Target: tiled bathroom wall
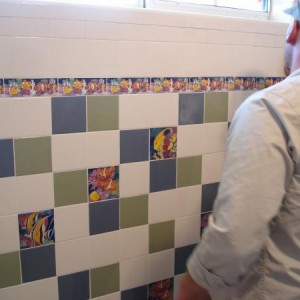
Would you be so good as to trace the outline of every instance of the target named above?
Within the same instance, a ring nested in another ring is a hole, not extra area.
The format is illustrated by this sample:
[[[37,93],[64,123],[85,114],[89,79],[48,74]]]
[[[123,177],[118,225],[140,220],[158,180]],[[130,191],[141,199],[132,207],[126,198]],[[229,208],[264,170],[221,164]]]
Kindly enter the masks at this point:
[[[250,92],[209,92],[205,93],[188,93],[104,96],[1,98],[0,103],[0,188],[1,192],[0,205],[0,299],[51,299],[70,300],[97,299],[170,299],[175,292],[180,275],[185,271],[185,261],[199,239],[215,197],[225,154],[225,142],[228,125],[236,108]],[[170,293],[170,298],[159,298],[164,293]]]
[[[57,79],[58,86],[64,82],[59,79],[114,78],[236,78],[244,77],[275,78],[283,76],[282,65],[284,36],[286,25],[280,23],[158,11],[79,6],[21,4],[3,0],[0,4],[0,85],[3,89],[0,104],[0,299],[7,300],[141,300],[174,299],[178,288],[178,283],[185,270],[185,262],[205,227],[217,190],[225,155],[225,143],[228,126],[237,107],[251,92],[230,90],[197,92],[193,89],[160,93],[146,91],[136,94],[115,92],[115,85],[105,94],[102,90],[90,95],[62,88],[58,93],[39,95],[40,89],[23,89],[21,79],[29,79],[40,87],[38,79]],[[9,93],[6,85],[13,83]]]

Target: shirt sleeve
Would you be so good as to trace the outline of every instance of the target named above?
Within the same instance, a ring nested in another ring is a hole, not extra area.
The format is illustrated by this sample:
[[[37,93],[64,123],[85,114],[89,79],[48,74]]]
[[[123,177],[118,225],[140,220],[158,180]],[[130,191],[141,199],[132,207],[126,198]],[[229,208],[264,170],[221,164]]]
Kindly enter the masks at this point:
[[[225,293],[237,286],[250,268],[260,257],[262,250],[268,239],[270,222],[275,218],[279,211],[283,200],[288,179],[293,169],[293,163],[289,155],[287,147],[288,136],[281,121],[280,115],[276,112],[276,108],[261,97],[247,99],[241,106],[235,116],[228,135],[226,157],[217,197],[214,204],[214,210],[209,220],[209,224],[204,233],[200,242],[188,260],[187,267],[190,274],[196,282],[214,294],[216,290]]]

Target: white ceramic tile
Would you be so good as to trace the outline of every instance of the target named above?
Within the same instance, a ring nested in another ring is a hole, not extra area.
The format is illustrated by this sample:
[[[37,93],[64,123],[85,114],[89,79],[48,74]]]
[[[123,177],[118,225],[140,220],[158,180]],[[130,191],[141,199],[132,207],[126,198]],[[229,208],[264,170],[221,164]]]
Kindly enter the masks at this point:
[[[203,124],[203,143],[204,141],[203,149],[204,153],[224,152],[225,151],[225,147],[228,128],[228,124],[229,123],[226,122],[222,123],[211,123]]]
[[[273,47],[275,47],[275,41],[276,43],[275,35],[271,34],[255,34],[254,39],[253,45],[256,46]]]
[[[79,204],[68,206],[55,208],[54,216],[55,218],[55,237],[56,241],[64,241],[82,237],[85,237],[89,235],[89,211],[88,202],[83,204]]]
[[[179,218],[175,220],[175,247],[181,247],[193,244],[199,242],[200,236],[200,215],[196,215],[194,216],[187,217],[181,218]]]
[[[55,172],[63,171],[67,171],[75,169],[80,169],[87,168],[87,158],[86,154],[87,150],[87,138],[86,133],[77,133],[75,134],[60,134],[52,136],[52,170]]]
[[[16,215],[12,215],[8,216],[0,217],[0,238],[1,242],[0,247],[0,254],[5,253],[13,252],[18,250],[20,248],[19,243],[19,235],[18,216]]]
[[[221,44],[242,45],[253,45],[254,41],[254,35],[253,33],[249,33],[233,31],[230,32],[221,30],[210,30],[208,35],[207,38],[208,43],[217,44]]]
[[[21,300],[25,300],[22,291],[22,285],[18,285],[16,286],[0,289],[0,299],[7,300],[17,300],[15,299]],[[52,300],[56,300],[55,298]]]
[[[120,259],[123,260],[145,255],[148,253],[149,249],[149,232],[148,225],[144,225],[146,226],[139,226],[120,230],[120,245],[122,250],[120,252]]]
[[[86,24],[86,35],[87,39],[94,39],[115,40],[120,40],[120,36],[123,23],[102,22],[92,21],[87,21]]]
[[[96,167],[101,167],[118,165],[120,162],[120,140],[119,131],[102,131],[98,132],[92,132],[86,133],[87,143],[87,165],[89,168]]]
[[[97,235],[90,236],[90,251],[89,255],[90,261],[90,268],[95,268],[119,262],[120,252],[122,250],[120,246],[120,231],[112,231],[114,232],[105,233]]]
[[[120,40],[94,40],[90,39],[86,40],[86,44],[85,55],[89,58],[85,62],[85,68],[89,77],[93,77],[93,76],[97,78],[102,77],[119,77],[124,76],[125,72],[122,74],[121,70],[123,69],[122,64],[119,57],[119,48]],[[125,54],[122,56],[126,56]],[[68,70],[68,68],[65,69]]]
[[[21,18],[1,17],[0,20],[0,34],[3,35],[15,36],[38,37],[44,37],[48,36],[48,20],[39,18]]]
[[[40,280],[29,283],[24,284],[20,287],[22,287],[22,292],[24,299],[25,300],[57,300],[59,299],[58,292],[58,285],[56,276],[51,278],[42,280]]]
[[[89,269],[89,237],[84,238],[76,239],[63,242],[56,242],[55,248],[56,252],[55,251],[56,265],[56,273],[58,276],[83,271]]]
[[[48,76],[52,76],[49,74],[58,74],[56,75],[61,78],[68,77],[75,77],[79,74],[83,77],[89,77],[89,73],[88,67],[91,60],[94,62],[97,60],[91,58],[91,56],[89,56],[86,39],[64,38],[50,38],[49,41],[49,48],[51,48],[51,52],[49,55],[49,59],[51,63],[49,63],[48,72]],[[93,76],[92,73],[90,76]]]
[[[236,91],[234,92],[229,92],[228,103],[228,121],[231,121],[233,117],[235,112],[242,102],[249,96],[254,92],[252,91]]]
[[[174,190],[169,190],[160,192],[152,193],[149,194],[149,224],[151,224],[165,221],[172,220],[175,218],[175,207],[177,194],[176,189],[172,189]]]
[[[284,48],[285,44],[285,36],[281,35],[276,35],[275,38],[275,47]]]
[[[149,264],[148,269],[149,275],[148,282],[150,283],[165,279],[170,278],[174,276],[174,249],[163,251],[154,254],[150,254],[149,257]]]
[[[41,97],[33,98],[27,97],[29,98],[19,98],[12,100],[14,131],[15,129],[14,137],[44,136],[50,135],[52,134],[51,105],[51,99],[47,97]]]
[[[176,211],[176,218],[195,215],[200,214],[201,204],[201,200],[202,192],[201,185],[196,185],[194,186],[180,188],[176,190],[177,194],[175,207]]]
[[[0,57],[5,57],[5,59],[0,59],[0,67],[2,76],[8,78],[12,78],[18,73],[14,73],[14,71],[10,69],[13,63],[14,65],[14,62],[12,58],[12,49],[13,45],[14,37],[12,37],[0,36],[0,45],[1,43],[0,52]]]
[[[0,216],[3,216],[12,214],[16,214],[19,212],[17,203],[18,197],[15,196],[16,184],[16,177],[7,177],[5,178],[0,178],[0,195],[1,193],[0,202]]]
[[[185,43],[163,42],[144,42],[144,49],[148,49],[147,50],[146,54],[148,58],[146,61],[146,70],[149,70],[147,74],[156,74],[156,76],[160,77],[167,76],[164,74],[174,74],[174,76],[184,76],[186,73],[183,68],[186,62],[182,59],[183,55],[183,50],[182,46]],[[159,108],[155,105],[155,109]]]
[[[74,20],[51,19],[50,19],[49,19],[48,23],[49,31],[49,37],[70,38],[85,38],[86,36],[86,26],[84,21]]]
[[[206,141],[204,139],[203,133],[204,125],[202,124],[200,125],[186,125],[178,126],[178,130],[177,137],[178,135],[177,146],[177,156],[179,157],[194,156],[202,154],[204,151],[204,145]]]
[[[52,52],[52,46],[50,46],[51,41],[46,38],[24,37],[13,37],[11,44],[11,53],[13,61],[11,65],[10,70],[14,74],[14,78],[43,78],[48,76],[52,76],[56,73],[49,74],[45,74],[45,70],[48,70],[49,65],[56,59],[53,53],[58,54],[54,52]],[[37,66],[37,68],[33,68],[33,64]]]
[[[102,297],[92,298],[92,300],[121,300],[121,293],[119,292],[115,293],[114,293],[103,296]]]
[[[129,289],[147,284],[148,282],[148,270],[149,256],[141,256],[143,257],[139,257],[128,260],[122,261],[120,263],[120,289],[123,290]]]
[[[145,128],[165,126],[176,126],[178,122],[178,94],[167,94],[149,95],[121,95],[119,99],[120,113],[120,129],[130,129]]]
[[[0,104],[0,139],[11,138],[15,137],[14,136],[13,129],[13,120],[12,107],[12,103],[11,99],[3,98],[5,99],[1,99]]]
[[[150,173],[149,168],[149,162],[140,162],[136,163],[129,163],[120,165],[120,197],[126,197],[140,195],[149,193],[149,184],[150,178],[149,180]]]
[[[14,192],[18,194],[22,195],[22,197],[17,197],[18,211],[19,213],[23,213],[44,210],[46,210],[54,207],[54,196],[53,173],[45,173],[43,174],[38,174],[23,176],[16,176],[16,185],[14,188]]]
[[[202,157],[202,184],[206,184],[211,183],[218,182],[220,181],[224,163],[225,159],[225,152],[220,152],[222,153],[218,153],[204,154]]]
[[[184,275],[185,274],[179,274],[181,275],[174,276],[174,282],[173,291],[173,295],[174,299],[178,299],[177,298],[179,294],[180,284],[182,279]]]

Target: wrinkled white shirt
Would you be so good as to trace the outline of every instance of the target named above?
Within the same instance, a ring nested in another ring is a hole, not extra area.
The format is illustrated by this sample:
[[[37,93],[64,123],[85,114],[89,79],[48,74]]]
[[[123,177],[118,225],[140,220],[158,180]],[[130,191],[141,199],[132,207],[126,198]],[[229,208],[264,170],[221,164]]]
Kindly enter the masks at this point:
[[[246,99],[236,112],[228,134],[226,159],[217,197],[214,204],[214,209],[206,229],[200,242],[188,260],[187,268],[194,280],[209,291],[213,300],[300,300],[300,294],[300,68],[283,81],[267,89],[257,92]]]

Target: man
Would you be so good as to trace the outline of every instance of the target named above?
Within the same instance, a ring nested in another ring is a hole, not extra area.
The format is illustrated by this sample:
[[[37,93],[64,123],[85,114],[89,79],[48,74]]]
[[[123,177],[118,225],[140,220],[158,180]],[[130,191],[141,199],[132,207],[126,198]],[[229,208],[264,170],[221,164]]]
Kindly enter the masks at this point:
[[[190,257],[187,264],[188,273],[182,279],[178,300],[300,300],[300,294],[300,24],[300,0],[288,11],[294,18],[287,32],[285,54],[285,70],[288,76],[284,81],[252,95],[242,104],[236,113],[229,132],[226,159],[218,193],[208,225],[199,244]]]

